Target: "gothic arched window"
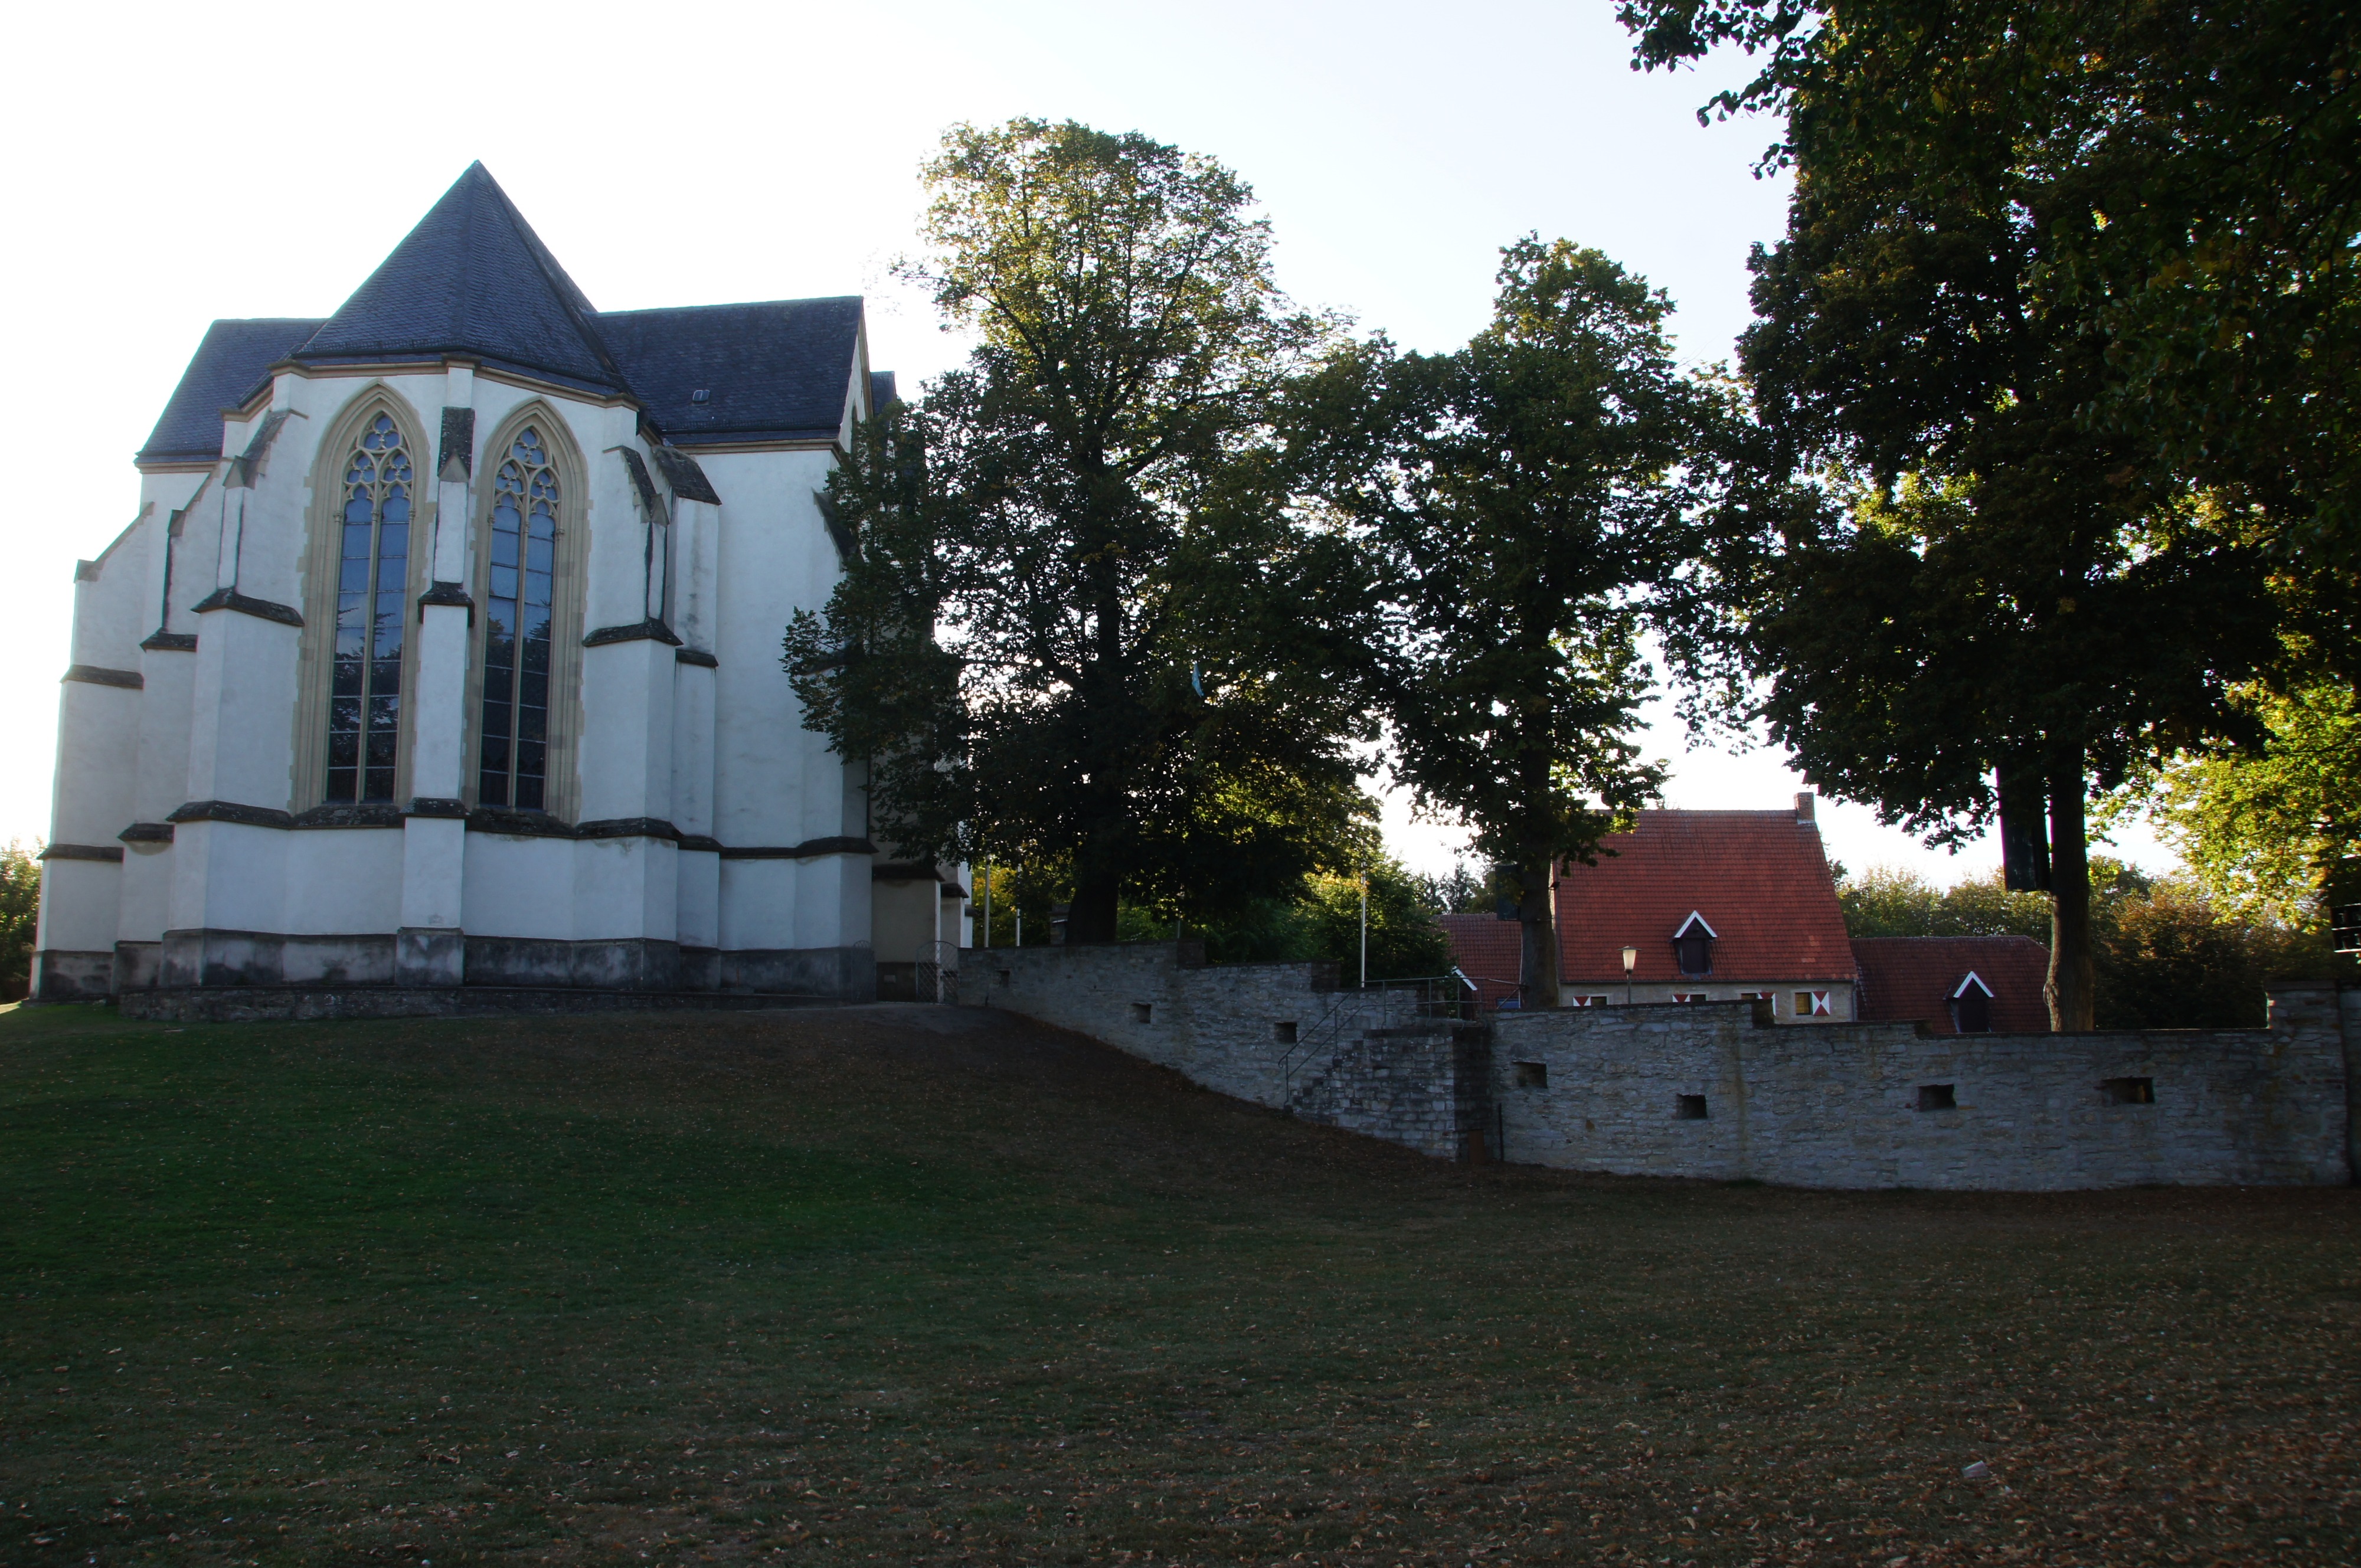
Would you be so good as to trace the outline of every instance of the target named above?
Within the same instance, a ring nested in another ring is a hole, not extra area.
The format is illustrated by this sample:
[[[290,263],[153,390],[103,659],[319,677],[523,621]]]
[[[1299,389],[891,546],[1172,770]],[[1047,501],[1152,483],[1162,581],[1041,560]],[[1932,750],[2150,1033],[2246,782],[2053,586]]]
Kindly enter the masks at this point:
[[[397,424],[382,411],[370,420],[345,466],[328,716],[325,799],[333,803],[391,801],[395,795],[401,719],[402,656],[413,480],[412,461]]]
[[[519,431],[496,466],[490,513],[478,794],[481,805],[535,810],[546,809],[553,641],[554,580],[560,489],[558,476],[540,431],[530,423]]]

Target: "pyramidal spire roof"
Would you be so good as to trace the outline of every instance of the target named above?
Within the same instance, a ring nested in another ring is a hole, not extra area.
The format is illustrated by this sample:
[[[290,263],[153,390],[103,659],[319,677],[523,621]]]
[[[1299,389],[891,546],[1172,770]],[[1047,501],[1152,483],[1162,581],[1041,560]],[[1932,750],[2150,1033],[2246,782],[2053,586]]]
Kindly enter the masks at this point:
[[[628,392],[631,386],[597,329],[597,313],[479,160],[469,167],[357,291],[291,355],[302,362],[399,359],[467,354],[600,389]]]

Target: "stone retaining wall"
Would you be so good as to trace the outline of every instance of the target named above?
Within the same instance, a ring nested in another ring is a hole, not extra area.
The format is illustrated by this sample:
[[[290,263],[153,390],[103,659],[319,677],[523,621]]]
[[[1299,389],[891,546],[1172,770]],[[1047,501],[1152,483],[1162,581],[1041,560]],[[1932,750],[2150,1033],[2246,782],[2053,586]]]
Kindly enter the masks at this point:
[[[2147,1184],[2341,1185],[2352,1179],[2345,1032],[2332,987],[2275,989],[2267,1029],[1923,1036],[1909,1024],[1847,1024],[1790,1028],[1758,1026],[1745,1003],[1618,1007],[1502,1015],[1496,1027],[1490,1076],[1508,1160],[1618,1173],[1739,1179],[1804,1187],[2070,1190]]]
[[[2059,1035],[1921,1036],[1912,1024],[1768,1025],[1749,1003],[1644,1004],[1500,1014],[1484,1025],[1412,1020],[1405,999],[1337,990],[1334,965],[1205,966],[1196,943],[971,951],[963,956],[962,1000],[1007,1009],[1096,1037],[1223,1092],[1449,1158],[1478,1155],[1577,1169],[1835,1188],[2072,1190],[2145,1184],[2344,1185],[2361,1163],[2347,1085],[2361,1085],[2361,991],[2295,984],[2274,989],[2267,1029]]]
[[[1394,1012],[1337,988],[1337,965],[1311,963],[1205,966],[1202,943],[1181,942],[1098,947],[972,949],[961,953],[961,1002],[1003,1008],[1091,1036],[1142,1058],[1171,1068],[1207,1088],[1275,1108],[1285,1108],[1316,1065],[1315,1056],[1344,1008],[1362,1026],[1390,1021]]]

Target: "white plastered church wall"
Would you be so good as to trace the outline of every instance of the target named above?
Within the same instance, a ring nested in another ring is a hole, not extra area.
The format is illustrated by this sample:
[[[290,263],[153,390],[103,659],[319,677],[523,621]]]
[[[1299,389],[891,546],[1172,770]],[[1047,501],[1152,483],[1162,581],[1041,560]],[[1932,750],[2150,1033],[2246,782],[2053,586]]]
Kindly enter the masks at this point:
[[[168,410],[158,462],[142,470],[143,514],[78,590],[72,661],[117,672],[112,679],[71,681],[63,699],[52,837],[89,851],[45,877],[40,948],[79,955],[83,988],[184,984],[409,982],[412,942],[445,944],[429,983],[458,983],[461,938],[473,981],[477,945],[528,980],[581,985],[669,983],[664,948],[746,953],[739,970],[705,961],[695,983],[862,993],[873,909],[860,778],[806,730],[778,661],[778,637],[795,609],[823,604],[839,568],[814,499],[837,455],[824,443],[768,441],[699,454],[719,503],[674,495],[636,391],[582,394],[459,350],[416,356],[305,349],[327,323],[220,323],[217,333],[301,327],[251,400],[225,417],[215,461],[192,455],[212,439]],[[476,821],[473,734],[481,706],[472,621],[483,601],[482,510],[511,417],[533,409],[575,453],[561,522],[581,554],[559,645],[577,673],[551,694],[569,745],[552,774],[556,817]],[[391,799],[365,792],[357,811],[323,808],[324,732],[344,478],[353,422],[367,397],[398,410],[414,472],[404,608],[401,759]],[[855,309],[834,430],[840,447],[866,407],[869,372]],[[467,204],[523,225],[478,168],[420,225]],[[445,471],[446,409],[472,415],[468,471]],[[564,944],[647,948],[631,962],[555,950]],[[660,476],[653,499],[632,481],[623,451]],[[583,633],[638,625],[642,633],[583,642]],[[667,550],[651,598],[650,541]]]
[[[826,738],[807,729],[782,659],[781,639],[793,608],[823,605],[841,571],[815,498],[826,484],[834,455],[826,450],[717,454],[698,459],[722,501],[717,546],[714,833],[725,846],[765,851],[759,856],[724,855],[719,865],[719,932],[723,950],[819,949],[870,945],[869,858],[864,854],[824,848],[796,858],[782,851],[867,837],[865,805],[843,762],[829,751]]]

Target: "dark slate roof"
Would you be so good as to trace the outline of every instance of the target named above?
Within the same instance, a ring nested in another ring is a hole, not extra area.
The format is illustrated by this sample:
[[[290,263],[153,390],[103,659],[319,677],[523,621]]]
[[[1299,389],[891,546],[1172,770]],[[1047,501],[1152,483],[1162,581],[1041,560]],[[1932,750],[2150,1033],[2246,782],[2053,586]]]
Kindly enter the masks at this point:
[[[873,371],[870,378],[870,392],[873,415],[883,411],[899,400],[895,374],[890,371]]]
[[[159,420],[136,458],[140,462],[211,461],[223,455],[224,410],[242,401],[264,379],[267,370],[321,326],[318,319],[265,318],[216,321],[209,327]]]
[[[674,444],[686,446],[761,439],[826,439],[840,428],[861,330],[862,303],[859,295],[830,298],[612,313],[598,317],[598,329],[620,361],[644,411]]]
[[[469,167],[359,289],[327,321],[220,321],[210,329],[139,457],[147,461],[208,459],[221,456],[222,410],[253,394],[275,362],[380,363],[467,356],[575,388],[625,396],[638,404],[655,435],[683,447],[762,440],[831,438],[840,430],[861,337],[863,302],[857,296],[600,313],[596,312],[479,162]],[[872,379],[872,389],[892,396],[891,374]]]
[[[471,165],[376,270],[292,356],[306,362],[395,360],[464,353],[600,390],[628,392],[628,384],[598,334],[595,311],[479,162]]]
[[[1995,1032],[2040,1033],[2050,1027],[2044,992],[2049,959],[2048,947],[2023,935],[1972,938],[1854,938],[1851,944],[1861,974],[1858,1014],[1864,1021],[1923,1021],[1932,1034],[1956,1034],[1948,1003],[1968,973],[1975,973],[1992,994],[1991,1023]]]

